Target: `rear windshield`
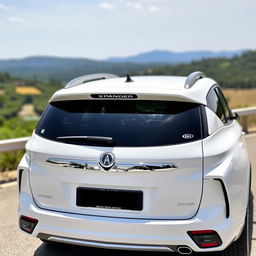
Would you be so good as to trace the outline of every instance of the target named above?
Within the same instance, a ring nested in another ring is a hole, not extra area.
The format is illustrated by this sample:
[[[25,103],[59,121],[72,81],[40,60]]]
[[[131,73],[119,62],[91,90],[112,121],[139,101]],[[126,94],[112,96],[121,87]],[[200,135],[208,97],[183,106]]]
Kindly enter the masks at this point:
[[[133,147],[171,145],[189,142],[201,139],[200,105],[191,103],[168,101],[156,101],[134,100],[117,101],[109,100],[77,100],[73,101],[63,101],[50,103],[46,109],[36,129],[36,134],[48,139],[73,144],[85,145],[108,146]],[[113,139],[113,144],[109,145],[103,141],[83,140],[82,136],[108,137]],[[77,140],[67,139],[63,139],[60,141],[60,137],[67,137],[77,136],[82,138]]]

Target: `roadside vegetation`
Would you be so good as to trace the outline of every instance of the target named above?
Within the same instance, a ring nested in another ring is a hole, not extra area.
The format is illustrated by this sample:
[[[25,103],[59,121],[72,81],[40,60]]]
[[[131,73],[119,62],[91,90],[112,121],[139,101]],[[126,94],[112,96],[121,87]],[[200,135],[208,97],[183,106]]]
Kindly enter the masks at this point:
[[[10,77],[8,73],[0,73],[0,140],[5,139],[20,137],[30,136],[36,125],[38,119],[45,107],[49,98],[54,92],[62,87],[61,83],[54,81],[42,82],[19,79]],[[15,169],[20,159],[24,152],[21,150],[16,152],[4,153],[0,153],[0,172]]]

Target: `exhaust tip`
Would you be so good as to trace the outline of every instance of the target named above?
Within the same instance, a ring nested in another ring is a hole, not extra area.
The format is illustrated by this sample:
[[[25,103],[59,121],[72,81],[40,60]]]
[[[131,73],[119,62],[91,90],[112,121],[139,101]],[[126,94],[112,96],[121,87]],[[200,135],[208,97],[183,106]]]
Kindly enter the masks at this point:
[[[193,253],[191,252],[193,252],[191,248],[187,246],[179,246],[177,250],[179,254],[184,255],[189,255]]]

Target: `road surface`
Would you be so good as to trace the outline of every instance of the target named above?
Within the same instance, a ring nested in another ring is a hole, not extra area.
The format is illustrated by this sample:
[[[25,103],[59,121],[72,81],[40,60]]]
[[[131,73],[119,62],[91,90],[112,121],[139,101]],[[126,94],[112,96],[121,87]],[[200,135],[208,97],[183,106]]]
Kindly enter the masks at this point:
[[[66,245],[46,245],[36,238],[32,238],[18,232],[17,227],[17,204],[18,206],[16,191],[16,186],[8,186],[0,189],[0,255],[3,256],[71,256],[75,255],[77,256],[81,255],[86,256],[167,256],[171,253],[151,253],[119,251],[96,249]],[[256,172],[256,135],[248,135],[246,138],[248,148],[253,168]],[[252,251],[251,256],[256,256],[256,226],[252,235]],[[253,173],[252,182],[252,190],[254,195],[256,195],[256,173]],[[252,224],[254,227],[256,224],[256,210],[254,210],[254,220]],[[205,256],[217,256],[217,253],[212,254],[205,254]],[[198,255],[204,255],[202,254],[193,254]]]

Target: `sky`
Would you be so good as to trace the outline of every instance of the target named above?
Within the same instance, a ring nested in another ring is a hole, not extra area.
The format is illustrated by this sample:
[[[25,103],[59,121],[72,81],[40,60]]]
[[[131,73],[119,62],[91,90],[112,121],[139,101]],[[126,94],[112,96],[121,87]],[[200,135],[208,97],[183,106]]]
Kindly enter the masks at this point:
[[[223,50],[256,49],[256,0],[124,0],[0,0],[0,59],[25,57],[38,55],[80,57],[102,59],[112,56],[126,56],[157,49],[162,50],[180,51],[195,50]]]

